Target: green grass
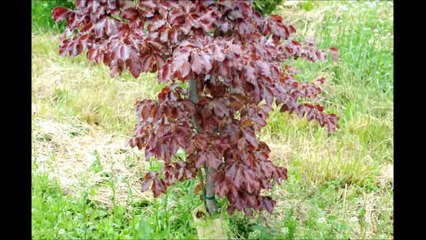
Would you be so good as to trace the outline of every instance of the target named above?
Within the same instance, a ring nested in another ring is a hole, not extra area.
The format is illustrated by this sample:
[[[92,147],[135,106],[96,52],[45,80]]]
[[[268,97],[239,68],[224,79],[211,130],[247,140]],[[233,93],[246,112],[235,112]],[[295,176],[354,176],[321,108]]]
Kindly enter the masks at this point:
[[[40,174],[34,174],[32,188],[32,209],[33,239],[143,239],[163,239],[196,238],[196,231],[191,227],[192,221],[188,214],[198,201],[187,192],[192,183],[182,184],[173,190],[173,194],[152,202],[132,202],[130,193],[127,204],[123,206],[114,206],[108,209],[100,204],[90,201],[88,196],[96,193],[93,187],[85,190],[81,197],[77,198],[65,195],[56,181]],[[113,182],[108,182],[113,189]],[[186,218],[177,217],[182,215]]]
[[[59,7],[74,8],[74,2],[76,1],[70,0],[32,0],[32,31],[35,32],[55,31],[58,32],[62,31],[65,27],[65,23],[55,23],[51,16],[51,12],[55,7]]]
[[[301,71],[297,78],[304,81],[311,81],[325,74],[329,80],[323,93],[327,108],[341,117],[338,131],[331,135],[317,125],[289,115],[274,112],[260,136],[272,149],[272,159],[276,164],[288,167],[290,179],[269,192],[278,201],[272,216],[263,212],[249,219],[239,213],[229,217],[229,238],[236,239],[393,239],[393,182],[391,169],[393,164],[393,4],[389,2],[367,2],[307,1],[293,8],[281,7],[275,11],[297,27],[299,36],[309,36],[315,39],[320,48],[337,47],[340,52],[339,62],[310,63],[298,60],[296,64]],[[125,146],[125,141],[131,134],[135,123],[134,104],[137,98],[155,98],[161,87],[156,81],[154,74],[146,74],[135,80],[128,73],[111,80],[108,68],[88,63],[82,56],[72,59],[58,57],[56,30],[43,32],[33,30],[32,78],[33,94],[33,171],[32,192],[33,200],[33,239],[77,239],[81,238],[112,239],[192,239],[197,237],[191,213],[201,202],[192,190],[196,183],[191,181],[169,188],[167,194],[154,200],[151,193],[141,194],[139,180],[147,169],[159,167],[157,163],[144,163],[142,154]]]

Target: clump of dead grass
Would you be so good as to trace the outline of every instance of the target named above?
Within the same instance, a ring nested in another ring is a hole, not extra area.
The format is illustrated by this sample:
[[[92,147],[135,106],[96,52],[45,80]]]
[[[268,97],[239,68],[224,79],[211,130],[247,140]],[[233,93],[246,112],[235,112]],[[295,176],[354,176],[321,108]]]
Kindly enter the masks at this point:
[[[97,128],[81,122],[77,125],[68,123],[60,123],[53,120],[39,118],[33,121],[33,155],[38,166],[36,170],[41,171],[50,176],[57,179],[65,192],[72,195],[79,196],[88,189],[92,188],[96,189],[96,194],[90,197],[91,200],[97,201],[102,203],[109,207],[113,205],[112,198],[115,194],[115,204],[124,204],[128,201],[129,189],[132,193],[132,199],[146,199],[149,193],[142,193],[139,188],[140,184],[140,179],[147,167],[141,159],[141,154],[127,147],[125,138],[103,133]],[[94,164],[98,166],[98,170],[93,169]],[[54,158],[54,161],[49,162],[48,158]]]

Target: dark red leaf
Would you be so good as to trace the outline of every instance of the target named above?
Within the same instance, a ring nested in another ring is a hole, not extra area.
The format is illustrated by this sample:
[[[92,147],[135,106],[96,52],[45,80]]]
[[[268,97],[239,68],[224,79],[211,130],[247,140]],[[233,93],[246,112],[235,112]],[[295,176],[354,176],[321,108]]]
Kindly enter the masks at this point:
[[[177,55],[177,56],[173,58],[172,63],[172,71],[175,72],[180,72],[182,76],[182,77],[186,77],[189,73],[190,69],[190,63],[188,62],[190,53],[188,52],[184,52]]]
[[[239,140],[238,138],[237,149],[241,151],[242,151],[244,150],[246,146],[246,142],[245,138],[240,138]]]
[[[141,61],[141,68],[143,72],[147,72],[152,70],[154,66],[155,62],[155,56],[151,54],[147,54],[143,56],[142,56],[140,61]]]
[[[265,62],[263,61],[258,61],[257,63],[256,61],[256,66],[259,72],[263,75],[268,77],[271,76],[271,66]]]
[[[203,68],[204,61],[202,57],[200,55],[196,54],[192,54],[191,57],[192,57],[191,68],[195,73],[200,74],[202,72]]]
[[[152,186],[152,191],[154,195],[155,199],[156,198],[162,193],[165,193],[167,188],[165,182],[161,179],[156,179],[156,177],[153,181]]]
[[[163,20],[155,20],[153,21],[149,24],[148,23],[147,29],[152,32],[157,30],[161,27],[167,22]]]
[[[236,173],[237,167],[236,169],[236,164],[234,161],[231,166],[227,168],[225,172],[225,176],[229,179],[232,179],[230,180],[234,179],[234,177]]]
[[[169,19],[168,19],[170,23],[175,23],[173,22],[185,14],[183,13],[182,9],[178,8],[174,8],[169,14]]]
[[[207,161],[206,153],[201,153],[197,155],[199,157],[196,159],[195,166],[198,169],[206,163]]]
[[[153,180],[154,179],[152,179],[144,181],[141,188],[141,192],[145,192],[149,188],[151,183]]]
[[[153,9],[157,6],[155,2],[152,0],[143,0],[145,1],[140,1],[139,5],[145,8],[149,9]]]
[[[147,180],[151,180],[156,177],[157,173],[155,172],[150,172],[146,174],[145,173],[144,179]]]
[[[52,17],[55,22],[63,20],[67,17],[70,12],[71,14],[71,10],[70,10],[66,8],[58,7],[52,10]]]
[[[217,101],[215,104],[214,111],[215,115],[221,117],[227,116],[229,115],[229,111],[226,107],[221,101]]]
[[[214,60],[221,62],[223,62],[224,61],[226,56],[225,55],[222,50],[223,49],[221,49],[217,46],[215,46],[213,52],[213,56]]]
[[[131,7],[127,8],[123,10],[122,9],[122,14],[123,18],[131,20],[133,20],[140,16],[140,14],[135,8]]]
[[[274,21],[281,22],[283,21],[283,18],[281,16],[277,15],[270,15],[270,18],[274,20]]]
[[[215,14],[213,10],[210,11],[202,15],[198,20],[199,24],[203,30],[203,31],[208,32],[213,29],[213,22],[217,19],[213,16],[215,16]]]
[[[158,98],[160,99],[164,99],[166,96],[167,95],[169,94],[171,90],[170,91],[170,87],[166,86],[168,87],[163,88],[159,94],[158,93]]]
[[[160,41],[165,43],[169,41],[169,29],[164,29],[164,30],[160,32]]]
[[[150,172],[146,174],[145,173],[144,180],[145,180],[142,185],[141,191],[143,192],[145,191],[149,188],[150,184],[155,178],[157,174],[156,172]]]
[[[261,198],[262,203],[266,210],[270,213],[272,213],[273,209],[275,205],[275,200],[273,200],[269,197],[263,197]]]
[[[293,27],[295,26],[289,25],[290,33],[296,33],[296,29]]]
[[[235,175],[233,179],[234,185],[238,188],[240,188],[243,183],[245,180],[243,173],[243,171],[241,167],[237,167],[237,169]]]
[[[128,59],[127,63],[129,70],[132,75],[132,76],[136,78],[140,76],[142,70],[142,66],[140,60],[136,58],[137,59],[133,58],[129,60]]]
[[[246,130],[244,130],[243,133],[244,138],[254,147],[257,148],[258,146],[258,142],[255,135],[250,131]]]
[[[158,71],[158,80],[163,83],[167,82],[172,81],[171,66],[170,62],[169,64],[168,62],[165,66]]]
[[[331,49],[330,47],[330,53],[331,51],[333,61],[337,61],[336,62],[338,61],[338,57],[339,53],[337,48],[332,47]]]
[[[322,84],[324,84],[326,79],[327,78],[322,77],[317,80],[317,81]]]
[[[211,151],[207,153],[207,160],[206,164],[208,168],[217,169],[220,165],[222,162],[219,156],[213,152],[211,152]]]

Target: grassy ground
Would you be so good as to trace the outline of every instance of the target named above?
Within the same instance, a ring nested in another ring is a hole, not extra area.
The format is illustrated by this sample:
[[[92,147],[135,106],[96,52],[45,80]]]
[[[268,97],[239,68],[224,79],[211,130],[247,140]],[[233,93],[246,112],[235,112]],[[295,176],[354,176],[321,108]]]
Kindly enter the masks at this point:
[[[340,61],[319,63],[296,62],[301,71],[299,79],[312,80],[319,75],[327,75],[329,80],[325,94],[326,106],[341,117],[339,132],[329,136],[321,127],[290,116],[274,113],[260,136],[271,146],[273,162],[289,168],[289,180],[270,191],[278,203],[272,216],[262,213],[250,219],[238,214],[229,217],[230,229],[229,238],[260,239],[391,239],[393,234],[393,2],[360,2],[310,1],[291,7],[282,7],[277,10],[288,22],[296,25],[300,35],[314,38],[320,47],[336,46],[340,51]],[[131,135],[135,120],[133,105],[137,98],[155,98],[161,87],[155,82],[155,75],[145,75],[136,80],[126,74],[111,80],[107,67],[89,64],[82,56],[72,59],[59,57],[57,50],[58,43],[57,34],[34,28],[33,35],[32,77],[33,95],[33,145],[32,218],[34,239],[95,238],[99,239],[196,238],[191,211],[201,202],[191,191],[195,183],[190,181],[169,189],[167,195],[154,200],[151,193],[140,193],[139,180],[146,169],[157,167],[155,163],[145,163],[140,153],[125,146],[126,139]]]

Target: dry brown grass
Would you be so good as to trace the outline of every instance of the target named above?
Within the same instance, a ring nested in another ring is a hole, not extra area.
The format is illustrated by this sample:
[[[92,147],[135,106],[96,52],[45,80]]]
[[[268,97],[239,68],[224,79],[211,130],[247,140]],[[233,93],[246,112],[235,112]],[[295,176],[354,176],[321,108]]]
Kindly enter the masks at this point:
[[[127,142],[125,138],[103,133],[98,127],[91,126],[85,123],[74,124],[64,123],[60,123],[53,120],[39,118],[33,122],[33,156],[39,167],[37,170],[43,172],[51,177],[58,179],[65,192],[72,195],[79,196],[88,189],[95,188],[97,193],[90,199],[102,203],[109,207],[113,206],[112,205],[113,188],[108,185],[102,183],[114,181],[115,191],[115,204],[125,204],[128,200],[129,190],[132,191],[133,199],[146,199],[149,193],[141,193],[139,188],[140,184],[140,179],[146,169],[140,154],[125,146]],[[92,170],[95,165],[101,168],[98,171]],[[138,164],[130,165],[138,161]]]

